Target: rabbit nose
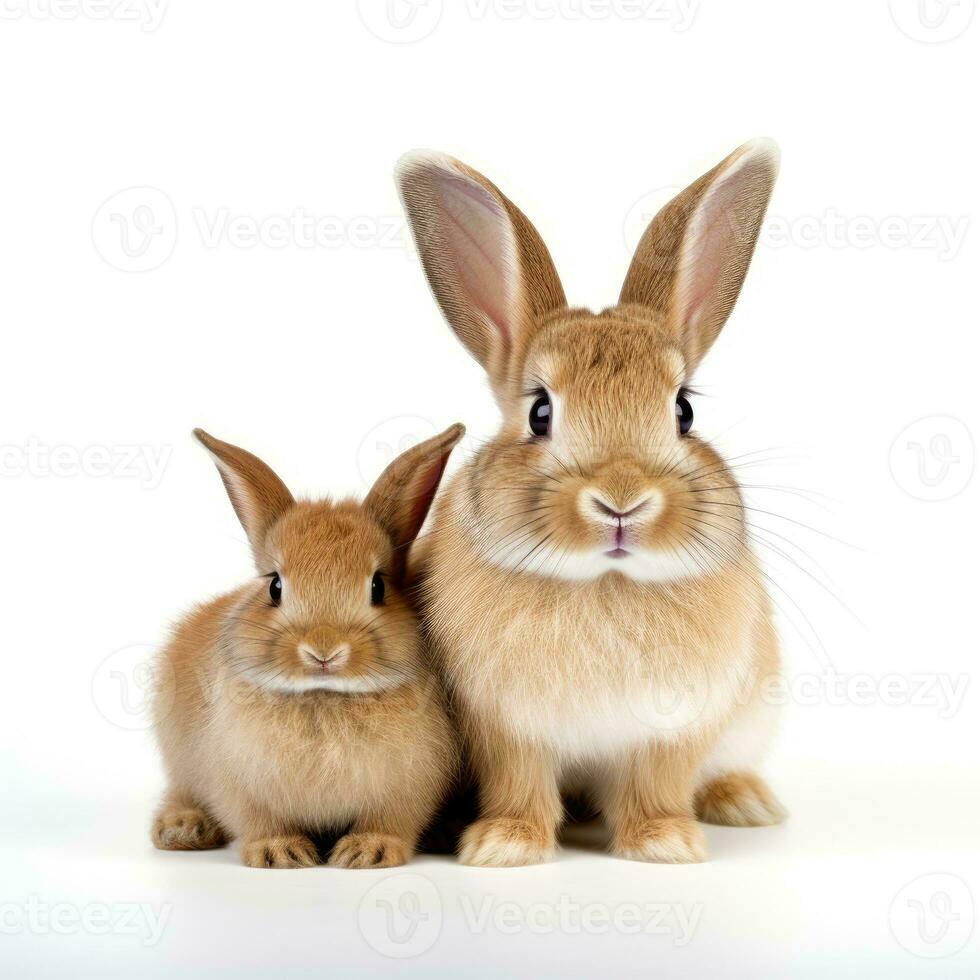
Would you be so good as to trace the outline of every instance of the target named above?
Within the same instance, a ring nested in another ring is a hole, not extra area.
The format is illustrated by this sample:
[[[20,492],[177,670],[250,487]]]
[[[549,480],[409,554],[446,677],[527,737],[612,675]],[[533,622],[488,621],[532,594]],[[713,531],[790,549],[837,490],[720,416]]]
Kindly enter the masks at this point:
[[[588,493],[588,504],[594,517],[597,513],[607,523],[621,523],[626,520],[640,516],[650,509],[657,495],[655,491],[648,491],[639,496],[632,499],[624,505],[613,501],[592,488]]]
[[[299,653],[309,661],[311,665],[326,672],[335,672],[341,670],[349,660],[350,654],[350,646],[346,643],[339,644],[325,653],[306,643],[302,643],[299,647]]]

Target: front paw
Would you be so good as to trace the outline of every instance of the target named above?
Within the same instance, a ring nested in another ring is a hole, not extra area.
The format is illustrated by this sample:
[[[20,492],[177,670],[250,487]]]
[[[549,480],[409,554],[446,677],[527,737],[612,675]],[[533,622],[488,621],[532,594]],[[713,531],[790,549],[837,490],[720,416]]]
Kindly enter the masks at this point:
[[[661,863],[695,863],[707,860],[707,851],[703,832],[695,820],[689,817],[663,817],[648,819],[639,823],[625,832],[617,834],[612,849],[613,853],[617,856],[633,860]]]
[[[459,861],[467,865],[491,867],[512,867],[541,863],[553,856],[554,844],[545,832],[525,820],[508,818],[489,818],[480,820],[469,826],[462,836],[459,851]]]
[[[151,831],[151,838],[155,848],[169,850],[196,850],[218,848],[225,844],[225,836],[220,826],[203,809],[174,807],[161,810],[155,818]]]
[[[405,841],[395,836],[377,833],[349,833],[337,841],[328,859],[328,864],[333,867],[354,869],[395,867],[407,863],[411,855],[411,849]]]
[[[241,846],[241,861],[244,866],[259,868],[307,868],[316,866],[319,861],[317,850],[313,842],[309,838],[302,835],[286,835],[257,839],[243,842]]]

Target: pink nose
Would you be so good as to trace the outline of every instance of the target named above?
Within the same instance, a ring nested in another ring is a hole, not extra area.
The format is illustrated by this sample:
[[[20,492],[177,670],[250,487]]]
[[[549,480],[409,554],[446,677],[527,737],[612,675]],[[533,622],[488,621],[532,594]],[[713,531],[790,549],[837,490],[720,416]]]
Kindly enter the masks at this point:
[[[593,508],[605,517],[611,517],[619,521],[637,514],[646,507],[649,500],[649,496],[645,497],[623,511],[611,505],[605,500],[593,493],[591,496],[591,501]]]
[[[350,648],[348,644],[344,643],[337,646],[325,654],[312,646],[305,643],[299,645],[299,652],[312,666],[320,669],[324,672],[329,673],[341,670],[349,660]]]

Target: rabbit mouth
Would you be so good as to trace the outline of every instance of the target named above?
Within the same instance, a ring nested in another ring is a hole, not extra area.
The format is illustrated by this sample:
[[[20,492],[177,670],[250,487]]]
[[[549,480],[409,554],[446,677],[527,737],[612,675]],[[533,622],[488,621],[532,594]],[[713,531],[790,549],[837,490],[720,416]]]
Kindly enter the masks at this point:
[[[609,510],[602,504],[604,510],[610,513],[615,521],[612,547],[603,551],[603,556],[614,559],[621,559],[630,557],[632,553],[626,546],[630,514],[624,514]],[[641,509],[645,505],[641,503],[633,511]]]
[[[398,688],[414,679],[414,674],[408,671],[393,670],[384,672],[341,675],[311,670],[300,674],[257,678],[256,683],[266,690],[288,696],[321,693],[328,693],[344,695],[359,695],[380,693]]]

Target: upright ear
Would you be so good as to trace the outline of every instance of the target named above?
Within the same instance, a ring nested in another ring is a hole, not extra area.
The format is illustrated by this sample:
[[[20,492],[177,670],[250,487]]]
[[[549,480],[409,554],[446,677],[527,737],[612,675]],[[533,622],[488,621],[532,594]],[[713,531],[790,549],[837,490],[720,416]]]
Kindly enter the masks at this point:
[[[193,434],[208,451],[216,464],[233,507],[247,535],[257,568],[264,572],[270,571],[269,560],[264,548],[265,537],[271,527],[295,502],[293,496],[272,469],[254,455],[236,446],[220,441],[198,427]]]
[[[663,315],[679,338],[691,371],[714,342],[734,306],[748,268],[778,170],[778,149],[772,140],[758,139],[742,146],[674,198],[653,218],[638,246],[622,288],[619,302],[646,306]]]
[[[485,177],[449,156],[417,151],[401,158],[396,170],[396,180],[427,278],[446,319],[463,343],[488,372],[496,387],[506,379],[511,354],[538,317],[566,306],[564,292],[550,256],[536,230],[524,214]]]
[[[394,573],[397,579],[403,574],[409,546],[416,537],[426,518],[451,452],[465,432],[463,425],[457,423],[440,434],[417,445],[397,457],[382,473],[365,499],[363,506],[390,536],[395,547],[396,565]]]

